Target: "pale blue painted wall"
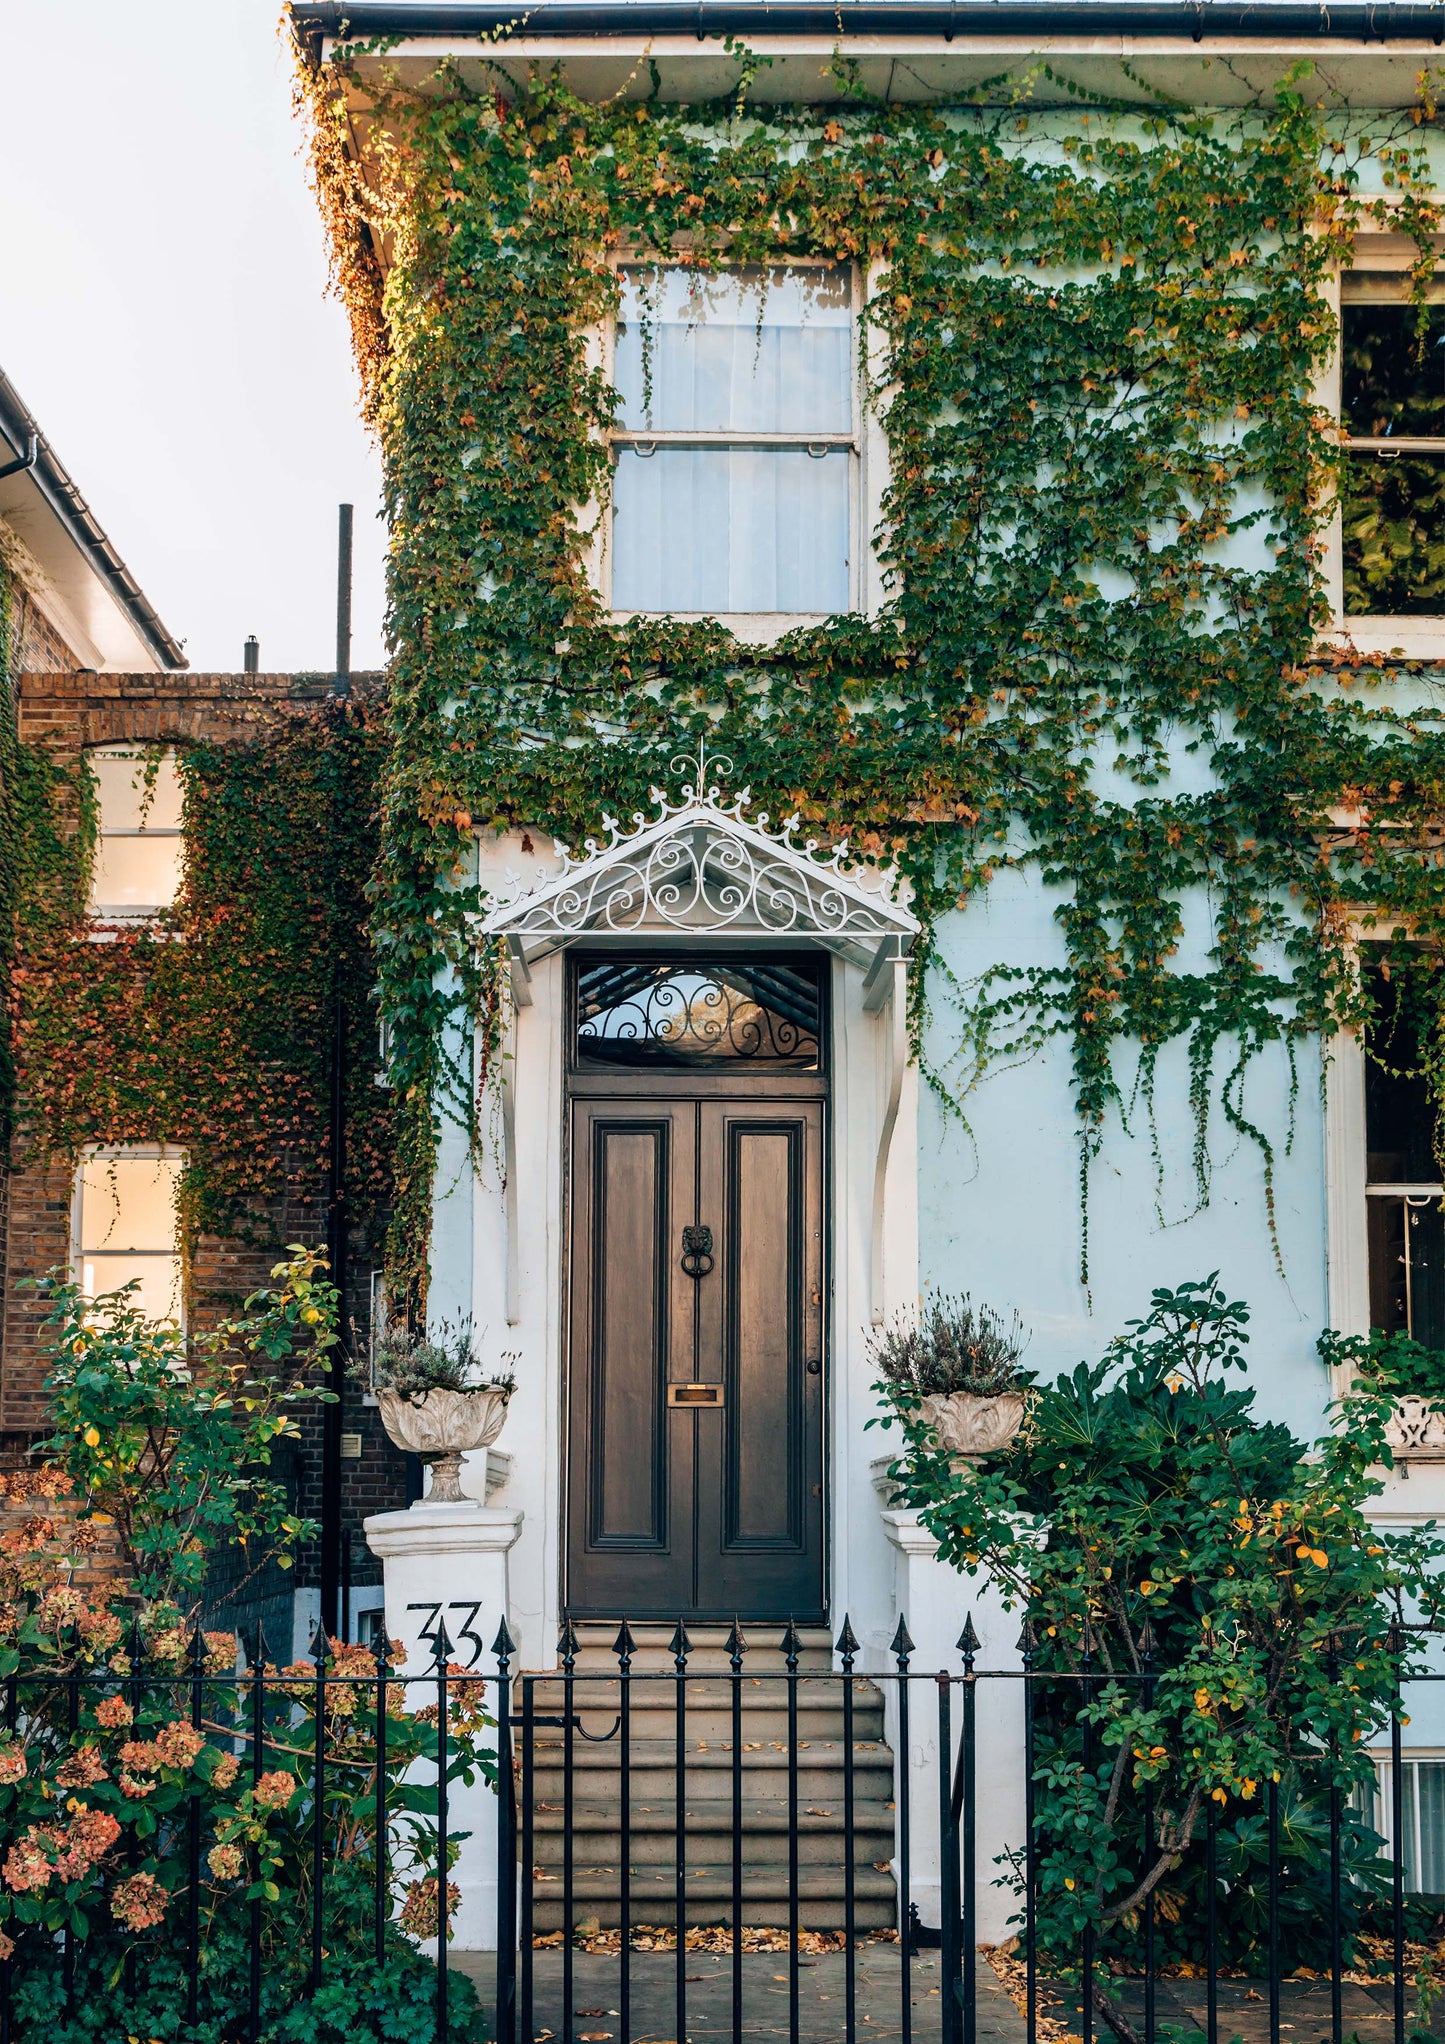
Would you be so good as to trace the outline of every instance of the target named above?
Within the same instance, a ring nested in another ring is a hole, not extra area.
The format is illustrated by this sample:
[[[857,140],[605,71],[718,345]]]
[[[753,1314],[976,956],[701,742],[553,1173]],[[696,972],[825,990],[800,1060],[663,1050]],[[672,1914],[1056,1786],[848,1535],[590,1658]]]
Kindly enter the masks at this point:
[[[1071,1091],[1070,1038],[1060,1035],[1027,1063],[996,1066],[963,1100],[968,1129],[925,1089],[920,1112],[920,1281],[968,1292],[998,1309],[1016,1309],[1033,1333],[1027,1364],[1047,1376],[1099,1355],[1110,1338],[1147,1309],[1151,1289],[1220,1271],[1221,1283],[1251,1308],[1251,1357],[1260,1413],[1311,1436],[1322,1430],[1328,1386],[1314,1343],[1327,1323],[1324,1133],[1318,1048],[1312,1041],[1297,1052],[1299,1079],[1289,1154],[1289,1070],[1282,1046],[1262,1052],[1248,1080],[1246,1111],[1274,1142],[1277,1252],[1267,1225],[1264,1165],[1257,1145],[1238,1136],[1216,1106],[1211,1125],[1212,1182],[1208,1204],[1198,1211],[1191,1159],[1194,1135],[1185,1050],[1173,1045],[1159,1061],[1154,1110],[1165,1172],[1159,1187],[1143,1107],[1137,1103],[1129,1133],[1112,1117],[1089,1183],[1090,1291],[1080,1279],[1079,1124]],[[1028,873],[1006,873],[938,927],[939,953],[964,984],[993,965],[1061,963],[1063,946],[1052,915],[1059,897]],[[924,1045],[929,1063],[943,1070],[957,1048],[957,1019],[942,996],[934,1003]],[[1126,1094],[1134,1070],[1127,1049],[1119,1061]],[[1198,956],[1200,928],[1180,957]]]

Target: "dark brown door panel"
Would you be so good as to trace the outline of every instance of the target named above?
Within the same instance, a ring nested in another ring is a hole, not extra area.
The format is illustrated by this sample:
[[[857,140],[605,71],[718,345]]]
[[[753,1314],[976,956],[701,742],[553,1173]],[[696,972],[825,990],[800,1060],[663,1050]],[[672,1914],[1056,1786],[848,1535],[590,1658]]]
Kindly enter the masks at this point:
[[[691,1286],[678,1271],[672,1246],[692,1201],[695,1172],[695,1110],[692,1102],[630,1103],[576,1102],[573,1112],[569,1518],[571,1534],[569,1605],[579,1611],[685,1607],[691,1599],[694,1572],[690,1444],[671,1423],[666,1385],[688,1374],[693,1346]]]
[[[715,1276],[700,1288],[699,1375],[724,1386],[722,1410],[697,1416],[698,1604],[714,1612],[745,1610],[756,1619],[822,1616],[822,1490],[823,1378],[806,1367],[822,1355],[822,1103],[704,1102],[699,1107],[699,1213],[715,1212],[721,1221]]]

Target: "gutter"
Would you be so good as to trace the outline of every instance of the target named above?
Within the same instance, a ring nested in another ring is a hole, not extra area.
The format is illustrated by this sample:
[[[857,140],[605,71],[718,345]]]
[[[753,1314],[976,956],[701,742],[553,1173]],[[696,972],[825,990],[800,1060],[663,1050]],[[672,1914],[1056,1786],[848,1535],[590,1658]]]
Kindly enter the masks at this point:
[[[1286,40],[1426,41],[1439,45],[1445,37],[1445,0],[1175,0],[968,0],[534,0],[534,4],[495,4],[495,0],[293,0],[289,18],[302,40],[327,37],[359,40],[375,36],[497,35],[504,38],[601,37],[816,35],[835,43],[842,37],[895,35],[1046,38],[1112,36],[1201,40],[1208,36]]]
[[[189,664],[183,650],[167,628],[126,567],[75,484],[6,375],[0,369],[0,435],[21,458],[9,466],[8,473],[28,468],[34,483],[74,543],[109,587],[116,604],[126,612],[135,628],[166,670],[185,669]]]

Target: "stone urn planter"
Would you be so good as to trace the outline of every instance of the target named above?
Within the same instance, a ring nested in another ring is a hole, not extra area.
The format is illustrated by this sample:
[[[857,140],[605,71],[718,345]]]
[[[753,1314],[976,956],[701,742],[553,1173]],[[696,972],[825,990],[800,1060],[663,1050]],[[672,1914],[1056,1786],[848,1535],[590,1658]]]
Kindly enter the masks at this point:
[[[1395,1400],[1395,1411],[1386,1426],[1386,1438],[1396,1456],[1405,1459],[1415,1456],[1431,1459],[1445,1458],[1445,1410],[1437,1400],[1410,1394],[1398,1394]]]
[[[472,1390],[433,1388],[421,1393],[404,1393],[384,1388],[377,1393],[382,1422],[394,1445],[414,1453],[432,1466],[432,1482],[425,1503],[468,1503],[459,1483],[462,1453],[492,1444],[502,1430],[511,1391],[494,1385]]]
[[[973,1463],[1006,1447],[1018,1433],[1025,1413],[1025,1394],[1021,1391],[1009,1391],[988,1395],[959,1391],[923,1396],[918,1415],[933,1431],[941,1447],[958,1462]]]

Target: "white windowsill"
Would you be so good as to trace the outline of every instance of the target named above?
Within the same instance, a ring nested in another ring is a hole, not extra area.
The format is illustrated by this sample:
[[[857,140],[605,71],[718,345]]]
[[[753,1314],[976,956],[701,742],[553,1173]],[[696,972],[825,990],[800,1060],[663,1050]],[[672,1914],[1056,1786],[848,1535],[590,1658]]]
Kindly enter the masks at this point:
[[[126,931],[147,931],[154,934],[160,931],[163,916],[167,913],[169,906],[141,909],[112,909],[93,907],[88,911],[89,921],[86,935],[91,943],[113,943]],[[169,941],[185,942],[184,933],[177,929],[163,932]]]
[[[739,643],[751,645],[772,645],[789,632],[802,629],[815,629],[854,614],[847,611],[835,613],[764,613],[611,611],[608,620],[614,625],[655,623],[694,624],[717,624],[728,630]]]
[[[1362,615],[1343,618],[1325,637],[1330,647],[1346,651],[1353,650],[1367,657],[1386,657],[1394,655],[1410,660],[1445,661],[1445,616],[1397,617]]]

